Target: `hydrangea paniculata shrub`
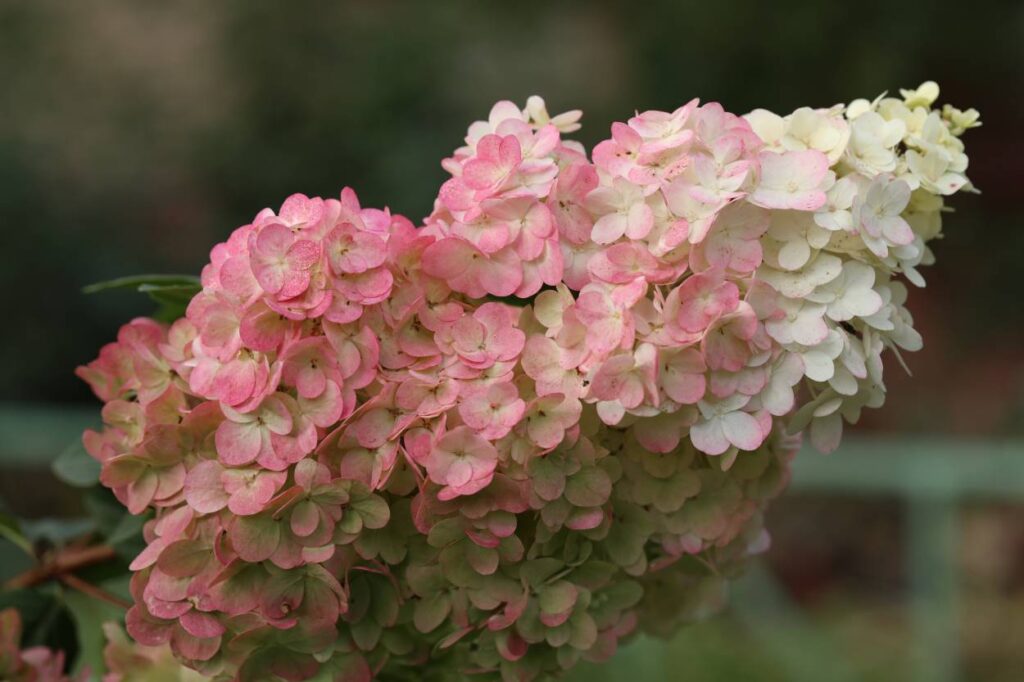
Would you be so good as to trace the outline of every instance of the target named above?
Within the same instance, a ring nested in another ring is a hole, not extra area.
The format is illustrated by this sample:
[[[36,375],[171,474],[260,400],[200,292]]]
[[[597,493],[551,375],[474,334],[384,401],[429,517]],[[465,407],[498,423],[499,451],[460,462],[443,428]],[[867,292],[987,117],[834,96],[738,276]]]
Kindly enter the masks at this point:
[[[146,550],[135,559],[128,632],[144,646],[168,643],[181,661],[219,680],[543,679],[585,660],[603,660],[638,629],[666,633],[721,603],[725,581],[768,545],[761,512],[784,487],[803,430],[821,451],[837,447],[843,425],[884,400],[882,355],[921,348],[905,304],[909,285],[922,286],[946,196],[970,187],[961,133],[978,124],[974,110],[932,109],[938,86],[928,83],[902,95],[779,116],[760,109],[742,117],[694,100],[671,112],[647,111],[617,124],[592,153],[562,136],[578,128],[579,111],[550,118],[541,99],[498,103],[443,165],[450,174],[422,227],[384,209],[364,208],[350,188],[327,200],[294,194],[276,212],[266,208],[214,249],[186,316],[170,325],[135,319],[80,373],[104,402],[104,430],[84,434],[88,451],[102,463],[102,481],[135,514],[151,510]]]

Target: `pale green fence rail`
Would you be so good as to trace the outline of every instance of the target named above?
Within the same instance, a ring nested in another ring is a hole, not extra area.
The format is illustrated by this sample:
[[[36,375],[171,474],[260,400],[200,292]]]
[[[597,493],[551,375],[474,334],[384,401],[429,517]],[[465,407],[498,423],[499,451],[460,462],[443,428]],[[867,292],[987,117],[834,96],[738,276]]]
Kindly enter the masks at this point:
[[[961,581],[955,559],[960,538],[960,507],[969,501],[1024,503],[1024,443],[973,440],[884,437],[880,438],[850,438],[836,454],[824,456],[811,452],[801,453],[795,464],[790,494],[832,495],[898,498],[905,506],[906,537],[905,554],[909,577],[909,607],[916,655],[910,679],[916,682],[956,682],[963,679],[957,627]],[[735,586],[731,612],[768,648],[787,679],[797,682],[863,681],[851,660],[837,653],[828,637],[816,629],[767,571],[757,567]],[[0,404],[0,467],[13,476],[17,469],[46,467],[85,428],[98,423],[98,408],[90,406],[24,406]],[[641,638],[626,647],[607,665],[587,670],[573,678],[593,682],[624,679],[647,680],[690,680],[685,670],[675,669],[667,654],[670,645]]]

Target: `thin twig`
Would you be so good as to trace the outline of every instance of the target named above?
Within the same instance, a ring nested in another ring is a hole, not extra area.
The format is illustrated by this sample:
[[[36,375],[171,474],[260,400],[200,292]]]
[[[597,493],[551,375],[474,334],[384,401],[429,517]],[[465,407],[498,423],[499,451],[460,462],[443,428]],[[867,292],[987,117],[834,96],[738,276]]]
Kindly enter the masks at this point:
[[[80,548],[69,547],[45,558],[40,564],[8,580],[3,586],[7,589],[17,589],[30,587],[54,579],[60,579],[63,575],[72,573],[86,567],[106,562],[115,558],[116,554],[112,547],[105,545],[95,545],[90,547]]]
[[[125,610],[129,609],[133,604],[116,596],[99,587],[85,581],[71,573],[59,575],[58,579],[67,586],[91,597],[111,604]]]

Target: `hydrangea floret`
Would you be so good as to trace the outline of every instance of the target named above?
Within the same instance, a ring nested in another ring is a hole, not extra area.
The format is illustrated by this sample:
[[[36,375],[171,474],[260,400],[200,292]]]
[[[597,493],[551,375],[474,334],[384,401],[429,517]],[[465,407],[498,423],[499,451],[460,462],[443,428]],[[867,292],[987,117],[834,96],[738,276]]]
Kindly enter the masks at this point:
[[[905,305],[909,285],[922,286],[946,196],[971,189],[961,133],[978,124],[977,112],[933,108],[939,88],[927,83],[900,96],[778,115],[759,109],[741,117],[695,99],[671,112],[645,111],[617,124],[591,154],[564,136],[579,128],[580,111],[550,117],[541,98],[497,104],[442,166],[450,175],[421,227],[385,209],[364,208],[350,188],[334,199],[291,195],[276,212],[266,208],[214,248],[186,316],[170,325],[135,319],[80,373],[103,402],[104,429],[85,433],[86,448],[103,466],[103,481],[133,513],[152,512],[144,534],[149,546],[134,561],[128,633],[146,647],[168,644],[179,659],[217,680],[254,680],[545,679],[583,660],[601,661],[638,630],[665,633],[720,604],[725,582],[770,543],[761,518],[766,504],[784,488],[801,431],[824,452],[837,447],[844,425],[884,401],[883,357],[922,346]]]

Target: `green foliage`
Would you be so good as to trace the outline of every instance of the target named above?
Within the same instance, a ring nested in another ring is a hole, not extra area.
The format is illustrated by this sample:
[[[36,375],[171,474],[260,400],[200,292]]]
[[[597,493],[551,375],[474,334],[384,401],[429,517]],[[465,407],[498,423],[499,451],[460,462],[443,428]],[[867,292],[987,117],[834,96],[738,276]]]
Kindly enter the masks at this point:
[[[100,463],[87,453],[80,441],[75,441],[62,452],[52,464],[52,471],[58,479],[74,487],[83,488],[89,488],[99,483]]]
[[[0,513],[0,536],[30,556],[34,552],[30,541],[24,534],[17,519],[9,514],[4,513]]]
[[[188,303],[201,289],[200,278],[188,275],[170,275],[149,274],[145,275],[129,276],[92,284],[83,288],[83,293],[90,294],[116,290],[132,289],[148,295],[159,307],[152,317],[165,322],[171,322],[184,316]]]
[[[69,590],[63,594],[63,601],[72,618],[80,654],[74,664],[75,672],[82,670],[99,671],[105,669],[103,654],[105,639],[102,627],[105,622],[122,622],[124,613],[120,607],[81,592]],[[128,574],[114,576],[98,583],[99,588],[127,597],[128,592]]]
[[[23,625],[21,647],[26,648],[36,646],[44,646],[56,650],[64,651],[69,660],[74,660],[79,650],[78,640],[75,633],[75,624],[73,618],[64,601],[62,591],[54,586],[50,585],[43,588],[10,590],[0,592],[0,611],[9,608],[14,608],[20,613]]]

